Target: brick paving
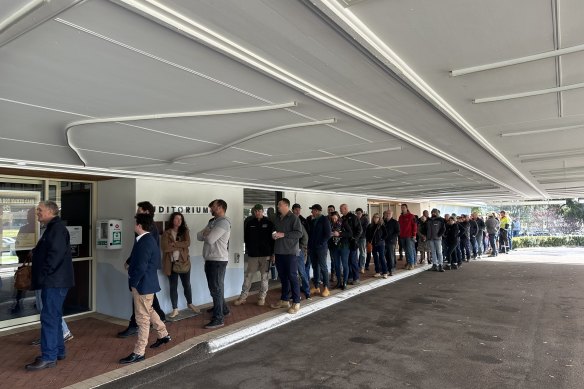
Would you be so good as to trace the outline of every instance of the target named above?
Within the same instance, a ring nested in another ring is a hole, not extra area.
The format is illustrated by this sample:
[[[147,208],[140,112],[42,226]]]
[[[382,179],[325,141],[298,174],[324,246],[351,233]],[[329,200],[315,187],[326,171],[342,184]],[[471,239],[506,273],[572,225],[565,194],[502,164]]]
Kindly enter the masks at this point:
[[[132,353],[135,337],[124,339],[117,338],[116,333],[126,328],[116,319],[110,320],[99,315],[87,317],[76,320],[68,320],[68,325],[75,338],[66,344],[67,358],[59,362],[55,368],[31,372],[25,370],[23,366],[34,361],[35,357],[40,355],[40,346],[31,346],[31,342],[41,336],[38,328],[15,333],[8,332],[0,336],[2,347],[0,354],[0,387],[15,389],[23,388],[30,389],[32,384],[41,382],[44,389],[62,388],[120,368],[118,360]],[[211,314],[202,310],[202,314],[178,321],[167,323],[167,328],[173,339],[170,345],[175,346],[189,339],[195,338],[213,331],[202,328],[210,319]],[[265,307],[256,306],[257,294],[250,295],[245,305],[235,307],[230,302],[231,315],[225,318],[226,327],[245,320],[273,311],[269,306],[270,303],[279,300],[280,288],[269,289]],[[147,348],[146,355],[147,359],[169,349],[163,346],[155,350]],[[360,277],[364,283],[371,279],[374,273],[372,269]],[[151,330],[149,342],[151,345],[156,339],[156,332]],[[405,260],[397,263],[399,268],[403,268]],[[317,296],[313,300],[322,298]]]

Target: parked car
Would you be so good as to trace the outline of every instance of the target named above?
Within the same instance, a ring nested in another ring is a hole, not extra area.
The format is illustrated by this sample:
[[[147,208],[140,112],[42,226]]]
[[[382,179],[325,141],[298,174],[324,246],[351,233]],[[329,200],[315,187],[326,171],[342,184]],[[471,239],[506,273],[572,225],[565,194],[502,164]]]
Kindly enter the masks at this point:
[[[9,252],[11,256],[12,255],[15,255],[15,239],[13,238],[7,237],[3,237],[2,240],[1,252]]]

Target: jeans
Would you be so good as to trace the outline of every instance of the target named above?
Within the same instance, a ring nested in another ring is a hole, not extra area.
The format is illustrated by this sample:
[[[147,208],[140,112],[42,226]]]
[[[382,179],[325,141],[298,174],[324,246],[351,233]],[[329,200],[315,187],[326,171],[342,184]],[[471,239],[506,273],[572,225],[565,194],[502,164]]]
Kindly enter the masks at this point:
[[[281,290],[281,301],[288,301],[291,292],[294,303],[300,303],[300,289],[298,279],[298,263],[296,255],[282,254],[275,254],[275,260],[280,279],[282,285]]]
[[[335,267],[335,271],[337,278],[337,285],[342,285],[347,284],[349,276],[349,253],[350,251],[348,247],[338,247],[333,251],[333,255]],[[342,265],[342,271],[340,270]],[[340,278],[342,273],[342,279]]]
[[[396,242],[386,241],[385,247],[386,251],[385,255],[388,268],[390,272],[394,270],[396,267],[396,256],[395,254]]]
[[[470,244],[473,258],[476,259],[478,253],[477,252],[478,250],[477,241],[476,237],[472,236],[470,238]]]
[[[372,254],[373,256],[376,269],[376,273],[380,272],[383,274],[388,274],[388,266],[387,262],[385,258],[385,241],[380,241],[382,242],[373,246]]]
[[[448,247],[447,256],[448,262],[449,260],[450,265],[456,264],[460,264],[461,263],[459,259],[458,260],[456,252],[457,250],[457,244],[449,244]]]
[[[406,259],[408,264],[414,265],[416,261],[416,258],[415,243],[413,238],[400,238],[400,240],[403,239],[403,244],[405,245],[405,249]]]
[[[35,290],[35,299],[37,310],[40,312],[42,312],[43,303],[42,302],[41,294],[41,290]],[[62,319],[62,329],[63,337],[65,337],[70,331],[64,319]]]
[[[300,248],[297,256],[297,260],[298,274],[301,280],[301,284],[300,287],[307,298],[310,296],[310,286],[308,277],[305,270],[304,253],[305,252]]]
[[[476,240],[477,252],[478,256],[482,256],[484,249],[483,244],[484,246],[484,239],[483,235],[484,235],[481,231],[476,238]]]
[[[212,321],[217,321],[223,323],[224,316],[230,312],[224,298],[224,283],[226,268],[228,261],[210,261],[206,260],[204,268],[209,290],[213,301],[213,314]]]
[[[173,310],[178,308],[178,278],[180,277],[183,286],[184,294],[187,304],[192,304],[192,296],[190,278],[190,270],[186,273],[176,273],[172,271],[169,277],[170,289],[170,297]]]
[[[403,258],[403,254],[405,250],[406,252],[406,246],[405,239],[407,238],[401,238],[401,236],[398,240],[398,244],[399,258],[401,261]]]
[[[41,293],[42,308],[41,311],[41,357],[43,361],[56,361],[58,356],[65,356],[65,350],[62,323],[63,304],[69,288],[42,288]]]
[[[366,247],[366,238],[363,237],[358,240],[359,258],[359,268],[362,269],[365,267],[365,261],[367,252]]]
[[[471,256],[470,241],[468,237],[464,237],[460,239],[460,243],[462,254],[462,259],[467,261],[470,260]]]
[[[360,269],[357,249],[353,249],[355,250],[350,250],[349,257],[349,266],[351,274],[351,277],[354,281],[359,280],[360,274]]]
[[[496,234],[489,234],[489,243],[491,247],[491,255],[496,256],[498,255],[497,247],[496,242]]]
[[[315,288],[321,283],[328,288],[329,284],[329,276],[327,266],[327,248],[321,248],[310,252],[313,270],[314,282]]]
[[[443,264],[442,241],[442,239],[431,239],[427,241],[430,251],[431,254],[432,264],[436,266],[442,266]]]

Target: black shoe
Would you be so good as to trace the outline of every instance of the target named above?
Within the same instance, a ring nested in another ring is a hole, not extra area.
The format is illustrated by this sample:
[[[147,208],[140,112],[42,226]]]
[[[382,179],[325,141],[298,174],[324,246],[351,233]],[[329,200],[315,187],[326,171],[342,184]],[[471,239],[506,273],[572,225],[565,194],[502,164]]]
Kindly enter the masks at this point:
[[[165,336],[165,337],[157,339],[156,342],[151,345],[150,348],[157,348],[171,341],[171,337],[169,335]]]
[[[444,272],[444,270],[441,264],[440,266],[439,264],[438,268],[438,272]]]
[[[10,310],[11,314],[16,314],[20,312],[21,311],[21,307],[20,303],[16,303]]]
[[[212,313],[214,309],[214,307],[211,307],[207,309],[206,312],[208,313]]]
[[[457,270],[459,266],[460,265],[454,264],[452,266],[451,264],[451,269],[453,270]]]
[[[66,359],[66,354],[62,354],[64,355],[59,355],[57,356],[57,360],[62,360]],[[38,356],[35,358],[35,362],[41,360],[42,360],[42,356]]]
[[[347,284],[345,283],[343,284],[342,284],[340,288],[342,289],[340,290],[345,290],[347,288]]]
[[[393,272],[391,271],[389,271],[388,275],[391,276],[393,276]]]
[[[224,326],[224,323],[216,320],[213,320],[203,327],[206,329],[212,329],[219,328]]]
[[[119,362],[121,364],[129,364],[139,362],[144,360],[145,359],[144,355],[140,355],[133,353],[130,354],[130,355],[125,358],[120,359]]]
[[[403,258],[401,255],[398,260],[398,261],[402,261],[403,259]]]
[[[228,312],[223,312],[223,316],[226,317],[230,315],[231,315],[231,311],[226,311]]]
[[[39,370],[47,368],[52,368],[56,366],[56,361],[45,361],[41,359],[35,359],[35,362],[31,364],[27,364],[25,367],[26,370]]]
[[[138,328],[136,327],[129,327],[124,330],[125,331],[118,332],[117,337],[122,338],[126,338],[132,336],[137,335],[138,331]]]
[[[435,265],[434,264],[430,270],[433,271],[438,271],[438,267]]]

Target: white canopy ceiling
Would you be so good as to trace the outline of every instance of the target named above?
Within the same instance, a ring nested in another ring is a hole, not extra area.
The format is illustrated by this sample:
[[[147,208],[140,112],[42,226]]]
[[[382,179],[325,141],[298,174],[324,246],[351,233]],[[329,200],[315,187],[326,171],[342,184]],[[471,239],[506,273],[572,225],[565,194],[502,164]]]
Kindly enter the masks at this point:
[[[584,3],[574,0],[493,0],[488,2],[451,0],[245,0],[91,0],[15,1],[4,1],[0,16],[0,156],[3,167],[26,162],[27,167],[112,175],[136,175],[245,183],[255,187],[296,188],[362,194],[377,197],[475,201],[575,197],[584,189],[584,41]]]

